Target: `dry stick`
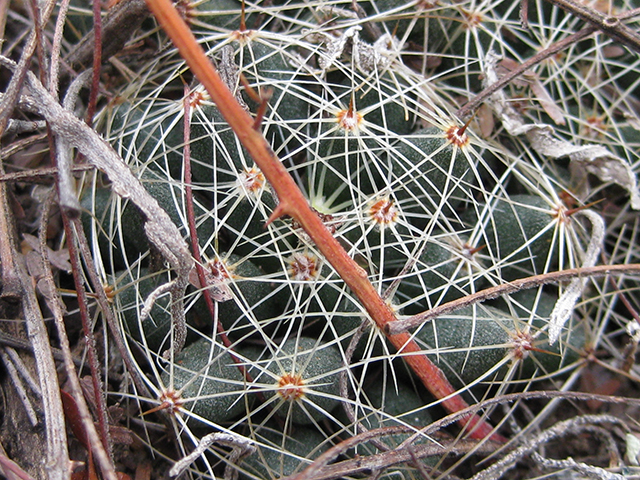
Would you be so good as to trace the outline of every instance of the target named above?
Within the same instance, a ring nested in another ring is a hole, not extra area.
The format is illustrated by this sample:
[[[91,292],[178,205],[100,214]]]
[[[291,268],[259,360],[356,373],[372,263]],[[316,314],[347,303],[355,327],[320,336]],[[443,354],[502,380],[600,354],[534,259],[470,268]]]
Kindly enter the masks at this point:
[[[479,447],[476,441],[459,441],[451,445],[443,445],[435,443],[425,443],[414,445],[410,447],[400,448],[382,453],[346,460],[327,466],[311,477],[305,475],[303,480],[329,480],[362,474],[373,471],[377,472],[402,463],[414,462],[419,459],[430,457],[446,455],[463,455],[469,453],[493,454],[497,447],[492,443],[485,443]],[[368,431],[380,436],[387,436],[400,433],[410,433],[410,429],[401,427],[385,427]],[[360,437],[358,443],[363,443]],[[422,478],[432,478],[427,475]],[[373,437],[367,441],[372,442]]]
[[[98,1],[93,1],[93,17],[94,25],[93,29],[94,37],[93,65],[92,72],[93,73],[86,115],[87,125],[92,126],[94,114],[95,114],[99,90],[100,84],[100,77],[102,58],[102,20],[101,16],[102,2]]]
[[[17,250],[15,243],[15,232],[9,232],[8,241],[10,249],[10,255],[2,259],[4,263],[12,263],[22,291],[22,303],[27,333],[32,344],[41,391],[47,446],[42,458],[47,468],[48,478],[53,479],[65,480],[68,476],[69,460],[66,438],[66,430],[55,365],[50,348],[50,341],[34,287],[33,279],[28,275],[23,259]],[[4,194],[0,200],[0,214],[4,217],[8,217],[10,211]]]
[[[44,86],[48,84],[47,80],[49,73],[48,63],[49,58],[45,57],[45,52],[44,35],[43,30],[45,23],[41,21],[39,9],[41,5],[41,3],[34,0],[29,0],[31,14],[34,27],[33,31],[36,37],[36,54],[39,66],[39,77]],[[54,0],[46,0],[49,4],[54,3]]]
[[[57,135],[63,136],[87,158],[89,162],[107,174],[112,182],[114,191],[134,203],[142,212],[145,218],[144,229],[146,235],[175,271],[176,277],[168,283],[161,286],[149,295],[148,304],[160,290],[171,292],[171,313],[175,334],[175,340],[172,352],[165,352],[165,355],[179,352],[186,339],[186,323],[184,315],[184,297],[188,282],[188,277],[193,265],[193,259],[186,243],[167,213],[160,207],[158,203],[144,188],[140,182],[109,144],[93,130],[58,103],[42,86],[30,71],[27,75],[27,86],[29,94],[23,97],[20,106],[24,110],[43,116]],[[9,60],[0,56],[0,62],[9,68],[15,69],[15,64]],[[150,310],[152,305],[147,304],[144,308]]]
[[[0,473],[4,474],[6,479],[13,480],[36,480],[28,474],[17,464],[11,460],[6,456],[6,453],[0,444]]]
[[[531,67],[552,55],[564,49],[571,44],[581,40],[597,30],[601,31],[611,38],[630,47],[640,53],[640,35],[630,28],[620,22],[638,15],[638,8],[617,16],[606,15],[586,5],[569,0],[547,0],[551,3],[590,23],[590,25],[571,35],[557,42],[528,60],[519,67],[502,77],[500,81],[489,86],[460,109],[457,114],[460,118],[464,118],[477,108],[485,99]]]
[[[27,111],[39,114],[47,120],[56,134],[64,137],[86,157],[92,165],[106,173],[112,182],[114,191],[137,205],[146,217],[144,229],[149,239],[176,271],[177,277],[168,284],[172,295],[171,312],[177,337],[186,333],[184,314],[184,295],[188,282],[188,277],[193,261],[187,246],[177,228],[172,222],[169,216],[149,194],[109,144],[104,141],[97,133],[59,104],[39,82],[31,72],[27,72],[27,89],[30,94],[21,98],[20,107]],[[127,354],[120,332],[103,290],[99,288],[100,282],[96,281],[98,299],[112,334],[138,388],[143,392],[147,391],[133,366],[132,361]],[[0,64],[15,71],[16,64],[0,55]],[[174,346],[178,351],[181,347],[180,341],[178,337]],[[87,263],[91,263],[90,253],[86,255]],[[4,173],[0,167],[0,174]],[[4,225],[0,221],[0,228]]]
[[[231,358],[238,368],[248,384],[253,383],[253,379],[243,364],[243,361],[235,355],[232,349],[232,344],[227,335],[223,325],[217,317],[217,301],[215,305],[209,289],[201,259],[199,240],[195,220],[195,212],[193,198],[191,164],[191,157],[190,142],[191,132],[190,115],[190,102],[189,87],[185,84],[184,91],[184,116],[183,135],[184,145],[183,154],[184,166],[185,200],[187,220],[191,242],[192,253],[195,261],[195,266],[199,281],[203,289],[203,295],[209,311],[212,317],[214,325],[217,325],[217,333],[223,344],[226,347]]]
[[[71,393],[77,405],[80,418],[85,432],[91,444],[102,473],[109,480],[117,478],[116,474],[108,454],[104,447],[96,428],[91,414],[87,405],[74,363],[64,321],[63,302],[57,297],[53,298],[45,297],[47,304],[53,315],[57,331],[65,367]],[[42,262],[44,275],[43,279],[48,286],[49,291],[56,292],[57,288],[54,281],[48,256],[48,249],[41,245],[46,243],[45,238],[46,226],[48,222],[49,210],[49,203],[45,203],[45,209],[42,214],[43,218],[43,226],[40,233]]]
[[[462,411],[451,414],[423,428],[417,435],[424,437],[458,421],[460,417],[497,405],[511,403],[522,400],[543,399],[560,399],[586,401],[594,400],[628,406],[633,405],[640,406],[640,399],[592,394],[580,392],[545,391],[532,391],[504,395],[485,400]],[[333,477],[325,476],[324,472],[331,469],[334,465],[327,465],[346,451],[360,444],[367,442],[372,438],[377,438],[383,434],[394,434],[392,429],[401,429],[405,427],[396,426],[372,430],[353,436],[334,446],[315,459],[312,463],[300,472],[290,477],[286,477],[281,480],[318,480]],[[413,440],[409,438],[397,449],[399,450]],[[367,458],[360,458],[360,462],[366,466]],[[491,444],[494,453],[497,448],[496,444]]]
[[[66,22],[68,9],[70,4],[70,0],[62,0],[60,4],[58,15],[56,22],[51,52],[51,64],[48,89],[54,98],[58,98],[60,56],[64,27]]]
[[[17,66],[14,70],[11,80],[5,90],[4,95],[0,104],[0,137],[2,137],[19,97],[21,89],[30,66],[30,62],[36,47],[36,32],[32,31],[23,50]],[[46,8],[41,17],[43,22],[47,22],[51,14],[56,3],[54,0],[47,3]]]
[[[397,334],[419,326],[430,320],[477,303],[496,298],[500,296],[546,284],[572,280],[578,277],[597,277],[609,275],[640,274],[640,264],[625,264],[621,265],[603,265],[586,268],[577,268],[548,273],[515,280],[511,282],[486,289],[449,302],[403,320],[386,325],[385,332],[389,335]]]
[[[74,225],[79,250],[85,262],[87,274],[92,285],[97,302],[101,312],[104,316],[109,331],[127,371],[140,394],[149,398],[151,397],[150,392],[135,366],[131,357],[128,353],[122,331],[114,314],[111,303],[106,294],[104,285],[102,283],[93,262],[93,256],[84,232],[81,218],[74,218],[72,221]]]
[[[556,438],[570,433],[577,434],[582,434],[584,427],[588,428],[591,425],[596,425],[604,423],[611,424],[623,429],[627,427],[623,420],[612,416],[604,415],[584,415],[579,417],[575,417],[565,421],[556,423],[548,429],[544,430],[528,441],[489,467],[475,475],[471,480],[496,480],[502,477],[503,474],[516,466],[517,461],[526,455],[533,453],[541,445],[547,443]],[[622,475],[610,475],[609,479],[623,479]]]
[[[39,143],[47,139],[47,133],[36,133],[30,136],[19,140],[19,138],[14,140],[8,145],[0,149],[0,159],[8,159],[12,155],[25,149],[32,145]],[[0,175],[0,182],[4,181],[4,177],[8,175],[13,175],[4,173]],[[8,129],[11,128],[11,119],[8,124]],[[23,172],[15,172],[18,173],[25,173]]]
[[[0,301],[7,304],[19,305],[22,295],[22,291],[18,274],[13,263],[9,260],[13,253],[11,241],[14,232],[12,217],[8,214],[11,210],[8,208],[10,199],[8,190],[3,182],[0,182],[0,260],[0,285],[2,285],[2,290],[0,293]],[[0,160],[0,174],[4,173],[3,165]]]
[[[597,30],[596,26],[590,25],[567,37],[551,45],[515,68],[500,78],[498,82],[492,84],[486,88],[459,109],[455,114],[460,118],[465,118],[473,112],[491,95],[505,86],[513,80],[535,65],[557,53],[564,50],[570,45],[579,41],[589,36]]]
[[[0,346],[6,346],[11,347],[15,349],[23,350],[33,352],[32,344],[28,341],[2,332],[0,332]],[[55,348],[51,348],[52,354],[55,360],[64,361],[63,352],[59,349]],[[83,366],[83,361],[79,358],[74,357],[73,361],[76,366],[81,367]]]
[[[94,421],[88,407],[74,364],[64,322],[64,304],[59,297],[50,298],[45,297],[48,306],[53,314],[64,361],[65,369],[69,383],[71,393],[77,405],[83,428],[90,442],[93,453],[97,459],[102,473],[106,478],[113,479],[116,475],[109,453],[110,444],[106,411],[106,405],[100,381],[93,381],[93,385],[102,437],[97,432]],[[57,288],[54,281],[46,247],[46,232],[49,219],[49,211],[50,203],[46,201],[44,210],[42,214],[42,225],[39,233],[44,276],[44,280],[48,286],[49,291],[56,292]],[[74,242],[70,240],[69,251],[74,273],[80,268]],[[62,215],[65,222],[65,228],[69,239],[75,238],[69,232],[66,215]],[[83,304],[87,300],[79,295],[78,299],[81,313]],[[90,354],[92,342],[88,342]]]
[[[47,446],[46,456],[49,478],[62,480],[68,477],[69,460],[64,421],[64,417],[55,367],[47,333],[47,329],[39,306],[32,279],[28,276],[23,260],[18,253],[15,242],[15,230],[13,225],[7,190],[5,183],[0,183],[0,247],[3,283],[2,298],[10,301],[21,302],[30,342],[32,347],[40,384],[45,423]],[[4,166],[0,158],[0,175],[4,173]]]
[[[640,35],[635,31],[622,23],[620,17],[611,15],[607,15],[584,4],[576,2],[572,0],[546,0],[551,3],[576,16],[589,23],[601,31],[614,40],[619,42],[633,49],[637,52],[640,52]]]
[[[149,13],[144,0],[123,0],[111,8],[105,17],[102,26],[102,57],[106,59],[120,52],[132,34],[149,15]],[[91,59],[94,53],[95,34],[91,30],[64,60],[74,69],[79,70],[88,68],[91,63]]]
[[[18,369],[24,368],[24,364],[15,364],[9,354],[12,351],[15,355],[15,350],[8,348],[0,348],[0,359],[4,365],[8,378],[12,383],[16,393],[22,404],[32,429],[38,426],[39,421],[35,412],[23,383],[22,378],[26,373],[28,376],[28,372],[24,371],[22,375],[18,373]],[[20,360],[19,355],[16,360]],[[38,389],[37,393],[40,393]]]
[[[20,182],[49,185],[55,182],[55,177],[58,173],[58,169],[55,167],[46,167],[44,168],[40,168],[12,173],[0,174],[0,182]],[[71,168],[72,173],[80,173],[90,171],[95,169],[95,166],[91,165],[76,165]],[[42,140],[46,139],[46,134],[44,135],[39,135],[37,139]],[[0,150],[0,157],[2,157],[2,153],[7,150]],[[1,254],[0,253],[0,258],[3,258]]]
[[[4,93],[0,106],[0,137],[2,137],[9,121],[9,119],[13,112],[22,88],[23,83],[28,71],[31,58],[35,51],[36,43],[36,37],[33,31],[27,41],[27,43],[23,50],[20,60]]]
[[[89,313],[87,297],[85,289],[79,285],[83,280],[81,275],[82,267],[80,263],[73,230],[70,226],[72,217],[78,219],[81,208],[75,192],[73,178],[71,173],[72,161],[72,149],[64,136],[56,134],[55,139],[56,148],[55,163],[58,168],[57,185],[58,196],[64,228],[68,240],[70,261],[79,305],[79,311],[87,347],[87,352],[97,416],[103,443],[106,449],[112,454],[112,444],[109,432],[106,398],[102,381],[102,372],[100,367],[91,318]],[[71,111],[75,109],[75,104],[79,91],[90,71],[86,71],[75,79],[69,88],[64,100],[64,106]],[[47,211],[41,222],[40,233],[41,251],[46,247],[46,232],[48,220],[49,200],[46,204]],[[90,257],[85,259],[88,271],[96,270]]]
[[[89,363],[93,393],[96,401],[98,422],[102,443],[107,451],[112,455],[112,444],[109,433],[108,420],[106,412],[106,402],[102,379],[102,374],[98,357],[93,329],[93,324],[88,306],[88,299],[81,272],[83,270],[77,246],[74,240],[75,236],[70,217],[64,209],[61,209],[62,217],[65,234],[69,240],[67,244],[78,303],[78,309],[82,324],[82,328],[87,348],[87,356]],[[92,261],[91,257],[88,261]]]
[[[353,261],[335,238],[330,233],[320,219],[310,208],[307,200],[268,144],[262,133],[253,129],[254,120],[238,103],[220,77],[190,30],[173,5],[170,0],[147,0],[149,8],[167,33],[195,75],[205,87],[227,122],[236,134],[242,144],[248,151],[276,192],[280,201],[267,223],[286,215],[293,217],[313,240],[320,251],[358,298],[378,327],[383,330],[387,324],[396,321],[395,314],[382,299],[367,277],[367,273]],[[404,359],[419,377],[425,386],[442,404],[448,411],[455,412],[467,407],[467,403],[457,394],[440,369],[429,360],[408,333],[387,336],[391,344],[404,355]],[[479,439],[489,437],[504,440],[500,435],[493,433],[492,427],[477,415],[461,419],[461,425],[469,429],[471,436]],[[243,31],[236,33],[241,40]]]

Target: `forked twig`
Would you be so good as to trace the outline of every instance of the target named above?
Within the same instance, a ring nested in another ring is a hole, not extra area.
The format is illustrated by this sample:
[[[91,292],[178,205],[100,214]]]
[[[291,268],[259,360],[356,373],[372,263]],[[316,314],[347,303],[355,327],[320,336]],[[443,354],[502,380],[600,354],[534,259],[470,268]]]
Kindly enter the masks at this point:
[[[415,328],[430,320],[455,311],[465,307],[501,296],[547,284],[569,281],[582,277],[599,277],[609,275],[640,274],[640,264],[624,264],[622,265],[603,265],[586,268],[577,268],[537,275],[516,280],[480,291],[446,303],[401,321],[397,321],[386,326],[386,333],[392,335]]]
[[[615,16],[602,13],[582,3],[578,3],[571,0],[546,0],[551,3],[586,21],[589,25],[575,33],[551,45],[532,57],[504,76],[497,82],[490,85],[459,109],[457,114],[460,118],[464,118],[477,109],[487,98],[535,65],[599,30],[614,40],[628,46],[640,54],[640,35],[636,32],[621,22],[637,14],[635,10]]]
[[[500,80],[488,86],[457,111],[456,114],[459,118],[465,118],[473,112],[489,97],[494,93],[504,87],[519,76],[535,65],[565,49],[570,45],[579,41],[594,33],[598,29],[594,26],[590,25],[567,37],[559,41],[554,43],[515,68],[500,78]]]
[[[279,203],[267,223],[287,215],[296,220],[314,242],[320,251],[354,293],[380,329],[384,329],[386,325],[396,320],[395,314],[378,293],[369,280],[366,272],[354,262],[340,244],[327,229],[321,220],[311,209],[306,199],[284,166],[276,156],[261,133],[253,128],[254,120],[239,104],[219,75],[187,25],[178,13],[170,0],[147,0],[147,4],[195,75],[204,86],[229,125],[252,157],[277,194]],[[438,367],[429,360],[408,333],[387,336],[389,341],[403,355],[405,360],[429,390],[448,411],[455,412],[466,408],[467,404],[451,385]],[[461,418],[460,424],[467,429],[474,438],[504,439],[493,431],[492,427],[478,415]],[[237,32],[241,37],[244,32]]]
[[[594,400],[621,405],[640,405],[640,400],[627,397],[619,397],[578,392],[550,391],[531,391],[504,395],[485,400],[467,408],[463,411],[451,414],[427,426],[413,435],[428,436],[457,421],[461,416],[497,405],[511,403],[522,400],[545,399],[560,399],[585,401]],[[396,426],[370,430],[364,433],[353,436],[334,446],[315,459],[313,463],[300,472],[283,480],[325,480],[337,477],[330,474],[334,471],[334,465],[328,465],[345,451],[357,445],[367,442],[373,438],[400,433],[408,427]],[[593,417],[597,417],[598,421],[606,419],[610,423],[622,422],[617,418],[612,422],[610,417],[596,416],[585,416],[569,420],[572,424],[588,422]],[[359,459],[360,466],[367,466],[368,457]],[[346,476],[353,472],[345,469],[340,476]],[[549,432],[553,432],[553,428],[546,431],[548,439]],[[408,439],[402,445],[406,444],[412,440]],[[492,446],[495,452],[496,445]],[[517,459],[521,457],[513,456]]]
[[[640,53],[640,35],[634,30],[622,23],[621,20],[626,18],[622,16],[607,15],[591,7],[584,3],[576,2],[573,0],[546,0],[575,16],[587,22],[614,40],[627,46]]]

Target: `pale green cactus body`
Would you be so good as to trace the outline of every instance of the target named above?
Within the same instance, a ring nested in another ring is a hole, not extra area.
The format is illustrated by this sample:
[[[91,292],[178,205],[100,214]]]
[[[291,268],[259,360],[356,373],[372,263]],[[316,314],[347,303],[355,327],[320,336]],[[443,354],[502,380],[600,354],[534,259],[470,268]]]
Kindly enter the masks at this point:
[[[114,287],[117,293],[115,301],[122,318],[123,324],[128,334],[135,340],[155,352],[166,350],[170,344],[170,337],[172,325],[170,307],[170,296],[164,296],[158,299],[151,310],[148,318],[144,319],[140,317],[144,304],[151,292],[168,281],[167,272],[152,273],[145,267],[138,270],[126,271],[117,273],[118,282]],[[195,326],[211,325],[211,316],[203,300],[190,294],[187,300],[188,309],[186,314],[188,324]],[[189,335],[189,340],[193,339],[194,335]]]
[[[402,279],[398,288],[399,293],[405,298],[413,300],[407,313],[417,313],[437,304],[447,302],[481,289],[486,285],[486,279],[481,274],[482,265],[475,260],[474,255],[468,247],[461,243],[457,244],[449,241],[447,236],[433,235],[434,239],[425,243],[422,248],[413,268]]]
[[[501,199],[492,204],[490,216],[482,224],[482,240],[487,244],[487,255],[491,256],[499,267],[500,277],[505,280],[511,280],[545,272],[553,268],[558,262],[556,255],[552,249],[554,234],[554,224],[556,220],[548,204],[543,198],[533,195],[512,195],[507,199]]]
[[[233,0],[205,0],[203,1],[196,1],[190,8],[187,13],[192,24],[196,26],[203,24],[209,29],[217,29],[224,31],[227,29],[234,29],[239,27],[240,12],[242,7],[241,1]]]
[[[402,382],[395,384],[391,382],[385,383],[375,382],[366,392],[372,407],[380,411],[373,410],[369,415],[365,410],[366,417],[361,420],[368,429],[400,425],[414,427],[416,431],[427,426],[433,421],[430,413],[424,408],[425,402],[414,389]],[[410,433],[405,435],[396,435],[385,438],[385,443],[391,443],[392,447],[400,444],[410,436]]]
[[[462,387],[478,382],[500,381],[514,361],[522,378],[528,378],[536,367],[541,368],[547,373],[556,371],[563,365],[568,365],[577,359],[585,344],[585,336],[581,325],[576,325],[564,335],[562,346],[548,349],[548,342],[544,341],[547,334],[534,336],[543,322],[539,319],[528,327],[527,318],[519,318],[494,307],[479,305],[473,307],[466,307],[454,313],[442,316],[420,327],[416,335],[419,344],[425,348],[434,362],[440,367],[455,386]],[[532,352],[532,347],[542,350]]]
[[[598,88],[577,75],[575,63],[559,67],[552,78],[544,78],[556,58],[525,74],[526,85],[512,84],[500,90],[465,127],[453,114],[496,70],[498,78],[510,63],[489,64],[485,56],[491,48],[520,64],[540,46],[565,37],[571,25],[546,31],[526,32],[519,26],[516,7],[501,1],[491,5],[388,1],[361,2],[365,15],[348,0],[332,2],[255,2],[249,5],[248,31],[239,32],[239,0],[213,0],[195,5],[193,31],[209,33],[202,41],[234,94],[260,122],[254,123],[330,230],[367,275],[385,301],[398,302],[397,316],[413,315],[483,289],[521,278],[579,264],[589,228],[572,218],[561,224],[556,213],[560,192],[570,187],[570,160],[549,159],[534,148],[530,137],[511,135],[507,121],[550,123],[551,115],[540,106],[538,78],[552,95],[563,90],[555,82],[567,82],[568,90],[594,96]],[[179,76],[191,81],[190,151],[199,222],[198,236],[205,255],[229,263],[231,277],[224,281],[233,299],[217,304],[218,320],[246,363],[254,382],[246,385],[225,353],[210,340],[197,342],[182,352],[201,359],[178,356],[174,373],[156,377],[157,384],[184,387],[185,408],[213,423],[238,421],[230,428],[262,443],[257,454],[240,464],[247,474],[263,479],[288,475],[319,451],[297,450],[326,443],[328,420],[340,419],[343,432],[355,433],[356,424],[340,417],[339,402],[353,402],[359,418],[367,428],[405,423],[419,427],[431,422],[429,402],[402,383],[411,375],[401,371],[404,352],[395,352],[333,267],[324,260],[294,218],[281,217],[264,226],[279,202],[246,151],[179,59],[165,84],[157,76],[113,112],[109,138],[186,235],[182,196],[184,107]],[[548,345],[545,327],[556,299],[546,288],[531,301],[518,293],[503,301],[488,301],[433,319],[414,331],[418,346],[468,398],[518,382],[532,383],[541,377],[558,379],[577,365],[586,346],[588,326],[570,322],[555,346]],[[119,222],[130,261],[147,251],[139,217],[130,229],[123,224],[133,211],[126,208]],[[625,129],[588,132],[613,144],[615,136],[635,142],[631,119]],[[368,322],[371,326],[351,358],[345,359],[346,348],[357,329]],[[624,72],[630,93],[638,89],[629,69],[605,56],[615,71]],[[588,136],[570,124],[561,133],[578,146]],[[339,399],[338,372],[345,372],[353,397]],[[270,437],[273,416],[294,430]],[[618,154],[634,162],[638,157],[629,145],[617,145]],[[265,403],[257,407],[240,396],[252,397],[257,390],[266,396]],[[249,94],[247,83],[259,94],[273,93],[265,105]],[[622,97],[616,101],[616,115],[633,111]],[[497,95],[504,95],[514,117],[506,119]],[[167,309],[163,297],[152,311],[154,321]],[[148,326],[133,317],[130,335],[140,342],[132,331]],[[145,332],[150,349],[159,350],[155,337]],[[202,374],[205,362],[217,369],[208,378]],[[105,217],[97,199],[91,208],[97,217]],[[604,96],[594,103],[603,113],[608,100]],[[235,404],[213,405],[210,396]],[[153,335],[169,339],[167,329]],[[571,114],[582,121],[583,108]],[[383,382],[390,389],[378,398]],[[196,390],[184,383],[194,377]],[[370,387],[373,375],[382,382]],[[583,191],[572,192],[581,202]],[[388,438],[395,444],[407,438]]]
[[[471,150],[465,133],[458,135],[459,127],[452,126],[446,132],[438,127],[431,127],[417,131],[398,140],[388,154],[391,165],[394,182],[391,187],[403,211],[417,226],[422,227],[428,222],[429,216],[435,212],[448,218],[456,219],[456,210],[463,202],[472,200],[473,159],[464,155],[464,150]],[[394,188],[396,184],[403,188]]]
[[[233,299],[218,303],[218,317],[231,338],[244,338],[262,331],[267,332],[275,327],[273,320],[282,314],[285,304],[283,295],[276,292],[270,282],[264,279],[264,272],[250,260],[244,259],[234,254],[226,256],[222,254],[222,259],[216,259],[204,268],[214,269],[221,280],[232,291]]]
[[[323,433],[314,427],[302,426],[295,426],[284,435],[278,426],[271,428],[265,426],[258,429],[255,441],[259,442],[257,451],[243,461],[242,468],[251,475],[259,475],[259,478],[283,478],[298,472],[330,446]],[[241,477],[245,479],[253,478],[243,473]]]
[[[183,350],[174,360],[170,371],[162,374],[163,384],[179,392],[183,409],[208,421],[220,424],[236,418],[246,410],[245,400],[246,388],[244,377],[226,350],[210,339],[201,338]]]
[[[290,338],[281,345],[274,348],[272,353],[268,350],[262,351],[249,371],[258,384],[264,385],[264,394],[271,402],[281,416],[288,418],[296,424],[306,425],[321,421],[339,402],[338,375],[343,365],[342,358],[335,346],[320,343],[316,340],[306,337]]]

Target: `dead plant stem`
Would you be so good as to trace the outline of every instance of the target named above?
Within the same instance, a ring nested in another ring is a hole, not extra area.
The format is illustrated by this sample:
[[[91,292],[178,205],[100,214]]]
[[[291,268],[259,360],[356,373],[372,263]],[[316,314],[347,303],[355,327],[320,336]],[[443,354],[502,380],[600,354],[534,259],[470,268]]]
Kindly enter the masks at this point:
[[[520,401],[539,399],[545,400],[552,399],[560,399],[578,401],[586,401],[595,400],[618,405],[640,405],[640,400],[627,397],[620,397],[579,392],[547,391],[531,391],[502,395],[482,401],[475,405],[469,407],[463,411],[451,414],[432,423],[424,428],[418,433],[414,433],[414,437],[404,441],[397,451],[413,442],[415,438],[422,438],[430,435],[457,421],[462,416],[498,405],[502,405]],[[315,459],[313,463],[300,472],[282,480],[315,480],[335,478],[329,474],[333,471],[334,466],[329,464],[345,451],[356,446],[367,442],[374,438],[378,438],[382,435],[396,434],[393,429],[401,429],[406,427],[395,426],[377,429],[354,435],[334,446]],[[358,459],[362,467],[368,466],[368,457]],[[495,444],[487,444],[494,454],[497,448]],[[349,472],[345,469],[342,473],[346,476]]]
[[[195,262],[195,267],[200,284],[203,288],[203,295],[205,302],[213,320],[213,324],[217,326],[217,334],[220,339],[229,352],[230,356],[249,385],[252,383],[253,379],[243,364],[243,361],[237,356],[233,352],[232,344],[227,335],[223,324],[217,317],[218,310],[208,288],[201,256],[198,235],[196,226],[192,184],[190,139],[191,135],[190,110],[190,104],[189,87],[185,84],[184,93],[184,117],[183,133],[184,145],[183,152],[186,212],[192,252]]]
[[[83,392],[74,363],[64,321],[63,303],[58,297],[46,299],[48,306],[52,312],[64,361],[65,368],[71,393],[76,403],[82,424],[93,450],[94,454],[102,473],[106,479],[113,480],[117,478],[110,456],[104,446],[98,433]],[[58,292],[54,281],[48,256],[48,251],[43,245],[45,241],[44,235],[48,221],[49,211],[48,213],[49,204],[45,204],[45,209],[43,213],[43,227],[40,233],[42,262],[43,262],[44,281],[48,284],[50,292]],[[101,390],[96,394],[101,395]],[[70,257],[72,257],[70,248]]]
[[[565,49],[570,45],[579,41],[589,36],[597,30],[596,26],[590,25],[567,37],[551,45],[518,66],[500,78],[500,80],[488,86],[456,112],[457,116],[463,119],[471,114],[491,95],[504,87],[516,78],[532,67],[555,54]]]
[[[585,4],[575,2],[571,0],[546,0],[551,3],[588,22],[588,26],[569,36],[549,46],[501,78],[500,81],[489,86],[458,110],[457,115],[461,118],[465,118],[478,108],[487,98],[535,65],[566,48],[570,45],[583,39],[598,30],[615,40],[640,53],[640,35],[635,31],[622,23],[622,20],[626,20],[638,14],[636,9],[629,11],[617,16],[607,15],[592,8]]]
[[[26,271],[23,258],[18,252],[14,241],[10,239],[11,255],[7,258],[3,258],[3,262],[13,262],[22,290],[22,304],[27,332],[33,347],[35,361],[40,387],[46,435],[46,452],[43,452],[43,460],[48,471],[48,478],[63,480],[68,478],[69,461],[66,432],[57,374],[50,347],[50,341],[35,290],[33,280]],[[4,203],[5,210],[4,215],[9,214]],[[16,236],[10,235],[12,239]]]
[[[573,0],[546,0],[575,16],[589,23],[614,40],[640,53],[640,35],[635,31],[621,22],[621,17],[612,15],[607,15],[589,6],[585,3],[576,2]]]
[[[88,306],[88,298],[84,284],[84,279],[81,274],[83,269],[75,240],[76,236],[72,227],[72,222],[67,213],[63,208],[61,211],[64,229],[68,240],[67,244],[78,303],[78,309],[82,323],[82,328],[86,345],[87,357],[91,374],[91,379],[99,429],[103,446],[110,456],[112,455],[112,445],[110,439],[106,407],[105,391],[103,387],[102,374],[98,357],[93,329],[94,322],[92,321]]]
[[[621,265],[603,265],[586,268],[575,268],[528,277],[486,289],[449,302],[403,320],[386,325],[385,331],[390,335],[397,334],[419,326],[430,320],[471,305],[512,293],[542,285],[572,280],[581,277],[597,277],[609,275],[640,274],[640,264],[623,264]]]
[[[18,100],[25,79],[29,71],[31,59],[35,51],[37,39],[36,32],[37,28],[35,28],[28,38],[17,65],[13,70],[13,74],[9,83],[0,102],[0,139],[4,132]],[[46,5],[40,18],[42,22],[47,22],[56,4],[56,1],[49,1]]]
[[[100,76],[102,60],[102,45],[103,35],[101,11],[103,2],[93,1],[93,21],[94,25],[93,29],[94,39],[93,58],[92,79],[89,98],[86,115],[86,121],[89,126],[93,124],[93,119],[96,109],[100,83]]]

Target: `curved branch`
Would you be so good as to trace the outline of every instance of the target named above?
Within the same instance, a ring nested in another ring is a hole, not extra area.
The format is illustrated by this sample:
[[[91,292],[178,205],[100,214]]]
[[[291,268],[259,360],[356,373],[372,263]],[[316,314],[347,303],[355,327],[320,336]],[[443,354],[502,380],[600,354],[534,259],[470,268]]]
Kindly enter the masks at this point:
[[[586,268],[577,268],[548,273],[515,280],[511,282],[486,289],[449,302],[409,318],[386,325],[385,330],[387,334],[392,335],[417,327],[430,320],[474,304],[516,292],[547,284],[571,280],[580,277],[599,277],[609,275],[640,274],[640,264],[624,264],[622,265],[603,265]]]

